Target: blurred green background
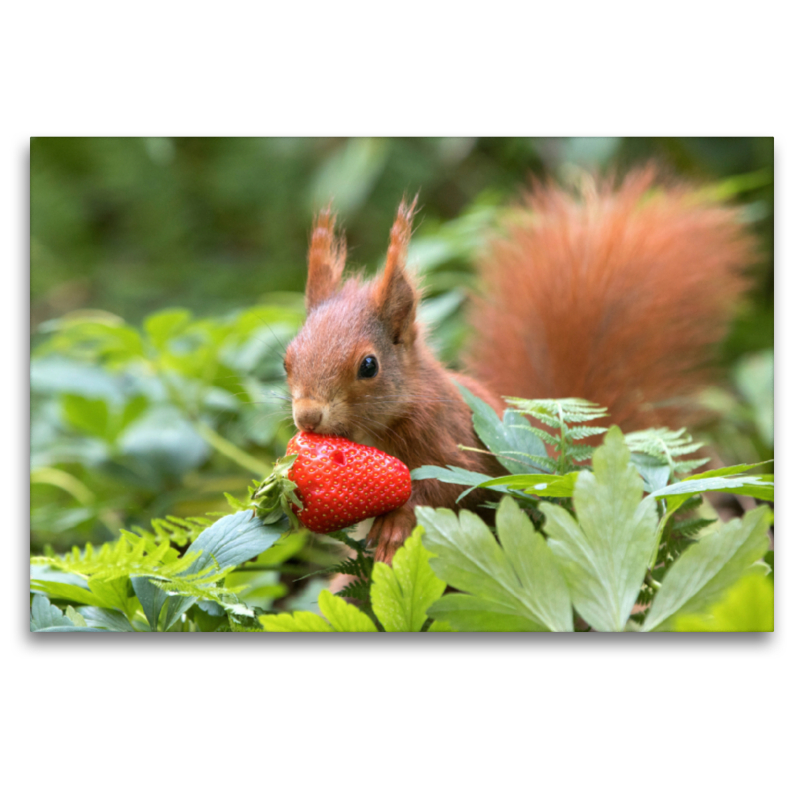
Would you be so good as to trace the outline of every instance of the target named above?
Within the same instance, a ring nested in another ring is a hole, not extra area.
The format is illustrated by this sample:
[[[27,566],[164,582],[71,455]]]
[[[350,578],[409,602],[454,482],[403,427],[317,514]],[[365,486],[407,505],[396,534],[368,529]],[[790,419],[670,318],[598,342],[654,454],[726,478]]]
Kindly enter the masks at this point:
[[[249,481],[286,447],[290,429],[279,353],[301,322],[306,247],[313,213],[332,199],[347,234],[350,264],[375,270],[382,259],[400,196],[420,192],[421,207],[411,253],[429,291],[422,313],[434,326],[434,344],[443,358],[454,364],[465,332],[460,308],[471,281],[471,264],[499,214],[524,191],[530,176],[552,176],[569,183],[582,169],[622,172],[653,158],[667,170],[708,185],[719,198],[740,205],[759,238],[760,259],[753,269],[754,283],[721,354],[728,381],[704,397],[719,419],[702,434],[728,463],[753,462],[772,457],[773,307],[773,140],[769,138],[445,138],[379,139],[267,138],[223,139],[42,138],[31,141],[31,383],[31,552],[114,538],[121,526],[148,525],[150,518],[225,510],[224,490],[242,497]]]

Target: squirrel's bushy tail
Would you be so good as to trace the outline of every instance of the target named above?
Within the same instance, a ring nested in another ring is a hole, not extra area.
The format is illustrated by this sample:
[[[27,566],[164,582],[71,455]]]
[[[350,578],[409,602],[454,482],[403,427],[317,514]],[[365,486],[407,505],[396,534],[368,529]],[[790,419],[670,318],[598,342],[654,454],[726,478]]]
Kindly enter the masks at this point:
[[[692,418],[686,400],[710,378],[714,347],[724,336],[737,300],[748,284],[743,269],[753,260],[753,242],[737,212],[704,199],[693,187],[657,184],[650,168],[629,174],[619,188],[587,181],[579,199],[554,186],[537,186],[486,253],[479,266],[482,287],[470,310],[475,339],[467,353],[467,367],[489,387],[501,395],[534,398],[582,397],[608,407],[611,421],[630,431],[655,425],[682,425]]]

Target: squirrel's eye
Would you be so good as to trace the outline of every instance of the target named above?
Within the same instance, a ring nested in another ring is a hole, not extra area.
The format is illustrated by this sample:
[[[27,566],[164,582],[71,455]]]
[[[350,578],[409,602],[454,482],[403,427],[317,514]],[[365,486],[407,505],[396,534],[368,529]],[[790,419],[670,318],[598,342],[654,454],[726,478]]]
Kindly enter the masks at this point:
[[[358,378],[372,378],[378,373],[378,360],[373,356],[367,356],[362,362],[359,368],[358,374]]]

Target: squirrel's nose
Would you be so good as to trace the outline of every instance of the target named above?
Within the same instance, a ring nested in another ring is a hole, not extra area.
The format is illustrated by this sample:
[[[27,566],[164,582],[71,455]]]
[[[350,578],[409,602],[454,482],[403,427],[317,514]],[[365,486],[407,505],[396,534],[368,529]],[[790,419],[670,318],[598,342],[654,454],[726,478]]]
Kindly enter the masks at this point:
[[[317,426],[321,423],[323,416],[323,411],[317,404],[312,401],[300,400],[295,405],[293,416],[297,427],[306,432],[313,432]]]

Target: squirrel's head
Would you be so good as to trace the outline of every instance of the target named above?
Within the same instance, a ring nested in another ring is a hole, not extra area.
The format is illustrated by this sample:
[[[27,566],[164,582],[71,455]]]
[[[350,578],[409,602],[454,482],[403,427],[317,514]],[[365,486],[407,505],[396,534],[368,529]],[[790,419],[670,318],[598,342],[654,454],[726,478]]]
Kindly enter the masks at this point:
[[[288,346],[284,363],[292,399],[293,418],[298,428],[309,432],[342,435],[355,441],[370,443],[387,438],[391,426],[410,404],[406,377],[415,358],[418,333],[416,320],[417,290],[404,267],[416,200],[409,205],[401,203],[391,233],[385,268],[379,276],[367,283],[354,278],[341,282],[346,259],[344,239],[334,236],[334,215],[328,210],[321,212],[316,219],[309,250],[306,292],[307,319],[299,334]]]

